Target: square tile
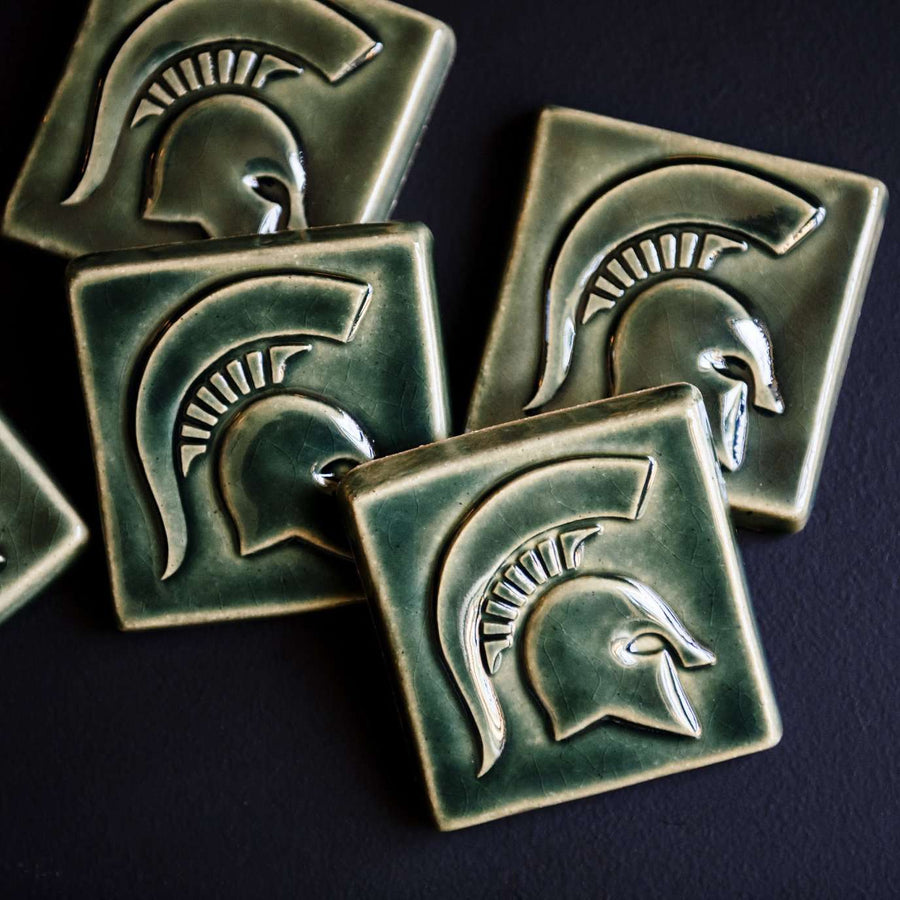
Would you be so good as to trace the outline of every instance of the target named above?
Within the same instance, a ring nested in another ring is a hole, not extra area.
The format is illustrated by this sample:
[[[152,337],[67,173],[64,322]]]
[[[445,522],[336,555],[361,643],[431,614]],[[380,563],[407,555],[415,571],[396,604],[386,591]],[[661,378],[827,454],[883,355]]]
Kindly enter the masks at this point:
[[[699,391],[687,385],[673,385],[503,425],[363,465],[344,482],[356,552],[398,680],[436,821],[447,830],[751,753],[775,745],[781,732]]]
[[[87,529],[71,506],[6,421],[0,415],[0,621],[4,620],[42,590],[69,565],[87,542]]]
[[[882,225],[887,196],[885,186],[871,178],[571,110],[550,108],[541,115],[521,211],[493,325],[471,405],[468,427],[472,430],[617,394],[674,382],[693,382],[704,394],[736,522],[753,527],[802,528],[810,514],[838,391]]]
[[[64,255],[304,227],[387,220],[452,60],[455,44],[452,31],[441,22],[387,0],[253,0],[93,0],[64,74],[6,209],[4,233]]]
[[[344,472],[361,461],[444,438],[448,432],[447,396],[432,271],[430,233],[420,225],[349,226],[345,227],[102,255],[72,264],[70,291],[79,357],[94,446],[108,557],[117,612],[123,627],[134,628],[293,612],[345,603],[363,596],[333,495]]]

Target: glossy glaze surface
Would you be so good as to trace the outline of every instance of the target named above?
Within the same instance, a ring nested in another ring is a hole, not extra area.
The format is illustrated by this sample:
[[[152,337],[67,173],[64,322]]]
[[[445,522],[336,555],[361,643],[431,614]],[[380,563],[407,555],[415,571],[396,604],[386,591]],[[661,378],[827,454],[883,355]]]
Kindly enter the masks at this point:
[[[469,430],[670,382],[689,381],[703,392],[737,523],[794,530],[804,526],[812,506],[838,391],[883,221],[887,190],[874,179],[572,110],[548,108],[540,118],[523,201],[498,304],[469,413]]]
[[[453,33],[442,22],[385,0],[343,0],[338,4],[307,0],[94,0],[58,89],[10,199],[3,224],[6,234],[66,255],[171,242],[387,219],[455,53]]]
[[[383,225],[314,230],[303,234],[229,240],[178,248],[116,253],[77,262],[71,270],[71,299],[83,380],[91,423],[114,596],[122,626],[139,627],[261,615],[336,605],[363,596],[333,497],[342,476],[360,462],[447,437],[447,399],[431,263],[431,237],[425,227]]]
[[[780,723],[758,640],[701,397],[695,388],[678,384],[512,423],[363,465],[346,477],[344,488],[357,555],[396,674],[437,823],[448,830],[761,750],[779,741]]]

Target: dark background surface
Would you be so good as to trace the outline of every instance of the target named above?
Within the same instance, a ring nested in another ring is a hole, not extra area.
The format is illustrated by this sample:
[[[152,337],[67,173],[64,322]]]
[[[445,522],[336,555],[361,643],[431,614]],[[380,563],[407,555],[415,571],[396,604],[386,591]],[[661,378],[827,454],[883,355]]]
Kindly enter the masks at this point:
[[[133,634],[116,631],[100,535],[93,471],[63,287],[64,262],[21,245],[0,244],[3,309],[0,404],[60,482],[93,530],[91,547],[61,580],[0,628],[0,897],[548,896],[886,897],[898,894],[897,711],[898,419],[897,386],[900,215],[891,210],[843,386],[814,516],[803,534],[739,537],[785,726],[783,742],[766,753],[451,834],[437,833],[429,819],[365,607],[288,618]],[[437,272],[457,427],[462,424],[512,229],[537,108],[551,102],[869,174],[899,192],[900,8],[893,2],[581,3],[558,0],[416,0],[416,6],[454,26],[459,55],[395,215],[427,222],[435,233]],[[85,7],[83,0],[4,0],[0,8],[0,198],[6,197],[57,80]]]

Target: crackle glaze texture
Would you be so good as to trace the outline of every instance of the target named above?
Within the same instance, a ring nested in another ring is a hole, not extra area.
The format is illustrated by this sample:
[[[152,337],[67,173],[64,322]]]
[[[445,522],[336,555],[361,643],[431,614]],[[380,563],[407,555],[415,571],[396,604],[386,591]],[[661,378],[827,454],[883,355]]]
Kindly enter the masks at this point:
[[[469,412],[469,430],[615,395],[682,380],[702,390],[736,523],[750,527],[799,530],[811,511],[840,384],[883,221],[888,191],[875,179],[567,109],[549,108],[540,117],[521,209],[493,323]]]
[[[73,509],[5,420],[0,415],[0,622],[12,614],[48,584],[69,565],[87,541],[87,530]]]
[[[113,253],[78,261],[71,270],[70,290],[78,350],[91,425],[114,597],[122,626],[140,627],[262,615],[331,606],[363,597],[334,498],[340,479],[358,463],[448,436],[447,398],[431,264],[431,236],[422,225],[383,225],[319,229],[292,235],[224,240],[175,248]]]
[[[93,0],[56,94],[9,201],[3,227],[7,234],[68,256],[120,248],[347,223],[387,220],[450,65],[456,47],[452,32],[442,22],[385,0],[253,0]]]
[[[441,828],[451,829],[697,767],[773,746],[781,736],[780,722],[757,635],[700,392],[687,385],[673,385],[503,425],[359,466],[343,483],[358,561],[375,609],[416,744],[433,812]]]
[[[900,877],[897,837],[900,615],[900,432],[893,362],[900,344],[900,214],[890,206],[844,378],[812,517],[803,532],[788,536],[738,530],[740,549],[786,734],[775,750],[449,833],[435,831],[416,772],[417,756],[402,731],[367,604],[197,629],[120,636],[115,629],[84,406],[62,286],[65,260],[12,241],[0,241],[0,277],[7,309],[0,380],[0,408],[23,433],[96,537],[75,566],[0,628],[0,836],[0,897],[164,899],[196,898],[468,898],[658,900],[685,898],[895,898]],[[541,105],[552,103],[874,176],[895,192],[900,176],[895,124],[900,103],[900,5],[895,0],[637,4],[632,0],[400,0],[454,28],[459,50],[396,208],[398,219],[426,222],[435,235],[435,261],[456,433],[461,432],[501,282]],[[3,0],[0,4],[1,193],[5,203],[76,39],[90,0]],[[691,612],[660,592],[695,639],[712,652],[721,649]],[[812,250],[824,223],[778,262]],[[460,770],[473,780],[477,735],[463,732],[474,765]],[[724,254],[712,273],[743,258]],[[504,675],[514,659],[506,649],[498,675]],[[522,404],[535,395],[532,371]]]

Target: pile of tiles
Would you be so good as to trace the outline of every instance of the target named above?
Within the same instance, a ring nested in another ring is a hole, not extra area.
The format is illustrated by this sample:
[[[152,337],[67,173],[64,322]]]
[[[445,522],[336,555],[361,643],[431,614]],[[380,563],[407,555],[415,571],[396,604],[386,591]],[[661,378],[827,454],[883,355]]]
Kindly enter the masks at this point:
[[[94,451],[112,594],[122,628],[136,629],[306,611],[362,600],[370,604],[392,662],[436,822],[451,829],[764,749],[778,743],[781,725],[747,591],[732,525],[798,531],[810,515],[840,381],[883,221],[887,191],[873,179],[562,108],[541,111],[520,214],[465,433],[453,438],[428,228],[419,224],[386,223],[452,60],[456,44],[448,26],[386,0],[128,1],[103,18],[93,7],[5,212],[5,234],[72,258],[68,292]],[[58,574],[87,541],[85,526],[6,424],[0,426],[0,618],[11,613]]]

